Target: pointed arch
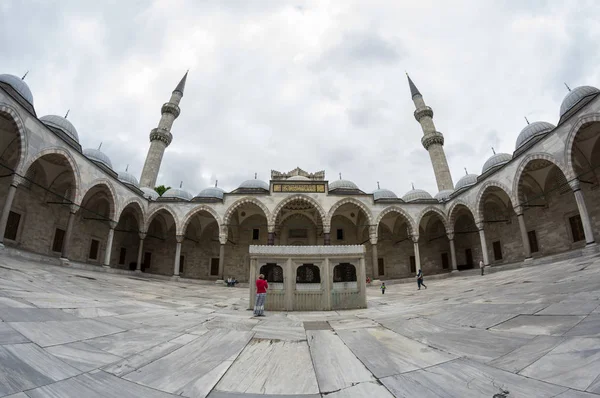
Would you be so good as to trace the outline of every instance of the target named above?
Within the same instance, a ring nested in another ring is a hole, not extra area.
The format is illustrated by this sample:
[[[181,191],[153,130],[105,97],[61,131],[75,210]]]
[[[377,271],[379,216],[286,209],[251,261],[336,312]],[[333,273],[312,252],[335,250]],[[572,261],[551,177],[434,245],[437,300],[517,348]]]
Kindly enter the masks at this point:
[[[90,191],[92,189],[99,186],[104,186],[108,190],[112,200],[111,207],[111,213],[109,218],[114,221],[118,221],[117,215],[120,211],[119,208],[118,197],[115,189],[109,179],[103,178],[98,178],[87,185],[87,189],[82,194],[81,202]]]
[[[206,212],[210,214],[214,218],[217,223],[219,230],[222,224],[221,220],[217,212],[212,208],[206,205],[202,204],[195,207],[190,211],[185,216],[182,223],[181,228],[177,233],[179,235],[184,235],[189,224],[194,216],[201,212]]]
[[[270,224],[275,225],[277,217],[280,211],[288,204],[295,201],[303,201],[312,205],[320,213],[321,221],[324,225],[328,221],[327,214],[322,207],[316,200],[309,196],[301,194],[297,194],[288,197],[281,201],[275,208],[271,215],[271,219]]]
[[[117,214],[116,221],[118,222],[124,212],[128,206],[133,205],[132,207],[137,207],[137,212],[138,210],[140,218],[138,221],[138,227],[140,231],[145,231],[146,221],[144,206],[144,202],[140,198],[136,197],[132,197],[123,203],[119,210]]]
[[[406,221],[409,226],[412,235],[418,235],[418,230],[414,221],[410,215],[402,208],[396,205],[392,205],[382,210],[379,214],[375,221],[375,225],[377,232],[380,223],[383,218],[388,214],[393,213],[397,213],[401,215]]]
[[[482,220],[484,219],[483,210],[483,199],[487,190],[492,187],[495,187],[501,190],[506,194],[514,207],[514,200],[513,202],[512,192],[503,184],[499,182],[495,181],[486,181],[480,188],[477,194],[475,205],[477,217],[477,219]]]
[[[477,212],[474,211],[472,207],[468,203],[463,200],[458,199],[454,201],[449,209],[447,219],[449,225],[452,231],[455,227],[457,207],[464,206],[471,214],[471,215],[477,224],[478,220],[476,217]]]
[[[563,172],[568,181],[576,177],[576,174],[574,164],[574,159],[573,148],[575,141],[576,136],[581,128],[588,124],[596,122],[600,122],[600,113],[593,113],[585,115],[579,117],[576,122],[570,130],[567,137],[565,144],[563,159],[564,163],[566,166],[566,173],[564,170]]]
[[[180,224],[178,219],[174,212],[167,206],[165,205],[161,205],[150,212],[146,220],[146,225],[145,223],[144,231],[148,231],[148,227],[149,228],[151,223],[157,214],[164,210],[164,211],[168,213],[173,217],[175,225],[175,230],[178,231],[180,230],[179,225]]]
[[[342,206],[346,204],[354,204],[362,210],[366,216],[368,220],[368,225],[373,225],[374,221],[372,213],[364,203],[354,198],[344,198],[335,203],[330,209],[328,213],[327,220],[326,224],[330,225],[333,217],[336,211]]]
[[[546,160],[554,165],[566,176],[568,175],[553,155],[548,153],[541,152],[529,154],[522,159],[516,171],[513,183],[513,190],[512,188],[513,196],[513,205],[516,206],[521,205],[521,201],[519,193],[519,187],[521,178],[525,170],[529,163],[535,160]]]
[[[259,200],[253,197],[244,197],[239,199],[230,205],[227,209],[225,213],[221,224],[220,225],[224,227],[228,226],[230,221],[231,217],[236,209],[245,204],[253,204],[259,207],[262,211],[267,220],[270,220],[270,213],[267,207]]]
[[[19,159],[15,168],[15,172],[21,175],[25,175],[26,170],[27,170],[24,166],[28,151],[28,138],[27,131],[21,118],[15,108],[5,103],[0,103],[0,112],[8,115],[16,125],[19,138],[20,141],[19,146]]]
[[[417,226],[420,226],[422,220],[424,216],[431,212],[436,214],[440,217],[446,231],[448,231],[452,228],[449,228],[448,220],[445,213],[438,207],[436,206],[427,206],[420,212],[417,218],[416,223]]]

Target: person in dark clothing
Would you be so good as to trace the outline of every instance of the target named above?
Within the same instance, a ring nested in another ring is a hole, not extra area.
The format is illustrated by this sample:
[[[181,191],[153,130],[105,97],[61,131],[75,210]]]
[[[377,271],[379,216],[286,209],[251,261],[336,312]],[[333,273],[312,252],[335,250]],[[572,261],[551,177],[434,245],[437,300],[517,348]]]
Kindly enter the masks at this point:
[[[385,294],[386,287],[385,282],[382,282],[381,287],[382,294]]]
[[[421,284],[426,290],[427,288],[427,287],[423,282],[423,274],[421,269],[419,269],[417,275],[416,275],[418,286],[418,290],[422,289],[421,288]]]

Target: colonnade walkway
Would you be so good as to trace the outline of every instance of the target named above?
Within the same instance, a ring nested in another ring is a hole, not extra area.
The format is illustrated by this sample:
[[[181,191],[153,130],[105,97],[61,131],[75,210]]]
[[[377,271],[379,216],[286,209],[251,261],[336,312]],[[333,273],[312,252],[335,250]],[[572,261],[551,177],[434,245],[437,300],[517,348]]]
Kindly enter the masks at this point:
[[[264,318],[254,318],[247,309],[247,289],[197,284],[187,284],[49,265],[0,253],[0,397],[22,398],[71,397],[170,397],[248,398],[262,396],[281,397],[546,397],[579,398],[600,396],[600,256],[585,256],[480,276],[466,275],[426,282],[429,289],[418,291],[415,284],[390,285],[383,296],[376,285],[368,289],[368,309],[347,311],[270,313]]]

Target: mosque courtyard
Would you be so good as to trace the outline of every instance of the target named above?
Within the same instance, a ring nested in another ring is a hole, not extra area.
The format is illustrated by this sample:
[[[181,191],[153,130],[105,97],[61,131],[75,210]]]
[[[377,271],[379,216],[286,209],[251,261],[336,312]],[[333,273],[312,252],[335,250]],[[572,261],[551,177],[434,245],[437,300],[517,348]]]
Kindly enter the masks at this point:
[[[391,284],[383,296],[377,286],[368,288],[368,309],[352,311],[269,313],[263,318],[253,318],[248,306],[247,288],[228,288],[205,284],[181,283],[43,264],[0,254],[0,397],[28,398],[57,397],[208,397],[212,398],[273,397],[546,397],[579,398],[600,396],[600,257],[585,257],[493,273],[482,277],[473,273],[437,280],[425,280],[429,289],[418,291],[415,283]]]

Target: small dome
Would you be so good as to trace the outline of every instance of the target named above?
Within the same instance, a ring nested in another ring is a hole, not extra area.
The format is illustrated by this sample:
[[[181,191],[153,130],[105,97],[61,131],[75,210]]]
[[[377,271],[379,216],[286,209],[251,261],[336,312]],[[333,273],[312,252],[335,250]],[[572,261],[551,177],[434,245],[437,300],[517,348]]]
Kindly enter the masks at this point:
[[[505,153],[497,153],[493,155],[484,163],[481,175],[492,169],[500,166],[512,160],[512,155]]]
[[[79,139],[77,131],[70,121],[63,117],[56,115],[47,115],[38,119],[46,125],[60,130],[69,136],[78,143]]]
[[[398,198],[396,194],[392,191],[387,189],[378,189],[374,191],[373,192],[373,197],[375,201],[381,199],[396,199]]]
[[[33,98],[32,93],[29,88],[25,81],[18,77],[13,75],[7,74],[0,74],[0,81],[9,85],[30,104],[33,105]]]
[[[139,183],[136,177],[126,171],[120,171],[122,172],[118,172],[118,179],[124,183],[138,187]]]
[[[434,198],[441,202],[446,200],[454,191],[455,190],[442,190],[435,195]]]
[[[196,198],[223,199],[224,195],[224,190],[218,187],[209,187],[200,191],[196,196]]]
[[[359,190],[359,189],[356,184],[351,181],[342,179],[339,179],[329,183],[329,191],[332,191],[337,189],[350,190]]]
[[[172,188],[168,190],[160,197],[165,198],[174,198],[186,200],[188,201],[192,199],[192,195],[188,192],[184,190],[181,188]]]
[[[144,194],[143,196],[147,199],[152,200],[156,200],[159,196],[159,195],[154,189],[147,187],[142,187],[141,190]]]
[[[455,188],[456,191],[463,188],[473,185],[477,182],[477,177],[479,177],[475,174],[468,174],[464,176],[456,183]]]
[[[304,176],[296,175],[298,176],[294,176],[287,178],[287,180],[292,181],[305,181],[310,180],[310,179]]]
[[[410,202],[419,200],[423,200],[432,199],[432,197],[427,191],[420,189],[412,189],[412,190],[406,193],[402,198],[405,202]]]
[[[552,124],[547,122],[542,121],[538,121],[527,125],[523,128],[518,137],[516,143],[515,149],[518,149],[535,137],[546,134],[548,132],[554,129],[556,127]]]
[[[108,167],[112,169],[112,164],[110,159],[108,156],[98,149],[89,148],[83,150],[83,155],[92,160],[103,164]]]
[[[241,185],[240,183],[239,189],[262,189],[268,191],[269,189],[269,184],[261,180],[255,179],[245,180]]]
[[[590,95],[592,95],[600,92],[600,90],[594,87],[590,86],[581,86],[575,88],[569,92],[562,102],[560,109],[560,118],[565,114],[584,98]]]

